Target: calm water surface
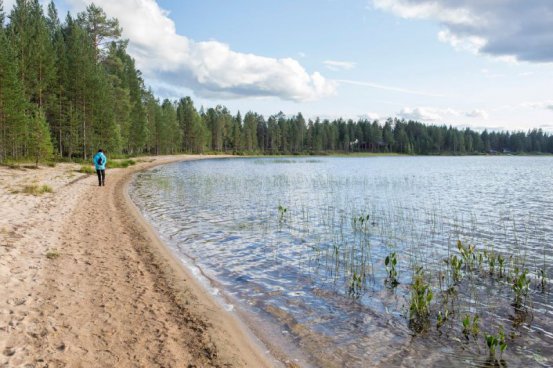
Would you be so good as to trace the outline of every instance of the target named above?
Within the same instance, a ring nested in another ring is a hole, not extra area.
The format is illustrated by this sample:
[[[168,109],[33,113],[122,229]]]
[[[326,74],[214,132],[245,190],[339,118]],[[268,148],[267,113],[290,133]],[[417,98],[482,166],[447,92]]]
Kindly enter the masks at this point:
[[[483,334],[494,334],[503,328],[508,346],[502,357],[504,366],[553,366],[553,307],[549,287],[541,288],[540,271],[545,274],[547,283],[552,278],[553,250],[553,157],[401,157],[317,158],[255,158],[204,160],[171,164],[138,174],[131,187],[131,197],[171,249],[181,258],[193,262],[236,307],[250,316],[262,338],[281,348],[302,366],[355,367],[384,366],[492,366]],[[429,320],[422,330],[409,324],[410,286],[414,270],[421,267],[433,291]],[[447,258],[460,255],[456,245],[458,240],[475,246],[477,253],[504,257],[506,265],[500,276],[497,264],[491,270],[487,258],[462,269],[462,281],[454,282]],[[522,308],[514,309],[511,276],[516,268],[527,269],[531,280],[529,293]],[[392,251],[398,255],[399,286],[392,288],[388,282],[384,260]],[[467,337],[462,331],[462,318],[467,315],[480,318],[478,335]],[[450,317],[438,330],[436,315],[447,310]]]

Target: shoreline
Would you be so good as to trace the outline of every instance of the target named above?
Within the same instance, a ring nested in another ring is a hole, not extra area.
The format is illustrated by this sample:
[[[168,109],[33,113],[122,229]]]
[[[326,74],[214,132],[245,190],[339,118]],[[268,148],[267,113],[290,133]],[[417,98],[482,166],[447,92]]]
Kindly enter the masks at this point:
[[[5,302],[0,301],[0,366],[24,366],[28,364],[39,367],[84,366],[111,366],[270,367],[284,365],[271,356],[262,344],[236,315],[226,311],[199,283],[161,240],[130,199],[127,189],[134,173],[156,166],[179,161],[221,157],[180,155],[137,159],[140,163],[126,169],[107,169],[106,187],[97,187],[96,176],[74,175],[77,165],[58,165],[23,173],[1,169],[13,175],[5,181],[0,181],[5,186],[0,194],[5,204],[0,210],[0,291],[7,297]],[[46,182],[53,175],[60,178],[54,187],[54,193],[33,197],[13,193],[13,178],[26,182],[31,174],[39,177],[33,181]]]

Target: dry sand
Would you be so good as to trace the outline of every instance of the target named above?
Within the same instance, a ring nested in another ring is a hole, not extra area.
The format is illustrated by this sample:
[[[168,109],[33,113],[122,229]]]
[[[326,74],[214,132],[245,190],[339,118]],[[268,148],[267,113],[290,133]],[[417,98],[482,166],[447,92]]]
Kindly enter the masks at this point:
[[[127,169],[107,169],[106,187],[97,187],[97,176],[77,173],[78,165],[64,164],[36,169],[18,169],[0,168],[0,367],[261,367],[280,366],[234,316],[226,311],[204,291],[160,241],[129,200],[126,188],[133,172],[158,164],[198,157],[171,156],[157,157]],[[32,183],[49,185],[54,192],[36,196],[14,192]]]

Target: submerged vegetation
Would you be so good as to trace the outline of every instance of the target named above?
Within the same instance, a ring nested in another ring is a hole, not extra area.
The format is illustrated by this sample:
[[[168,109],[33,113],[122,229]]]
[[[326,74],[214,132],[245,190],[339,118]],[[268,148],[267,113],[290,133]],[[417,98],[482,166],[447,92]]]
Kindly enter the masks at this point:
[[[398,271],[400,254],[406,261],[402,264],[413,271],[410,278],[404,277],[404,287],[400,290],[408,306],[405,314],[409,328],[416,334],[421,334],[422,338],[430,332],[430,327],[434,324],[439,334],[446,332],[449,339],[458,334],[464,337],[465,344],[473,344],[476,354],[484,345],[489,352],[488,364],[504,366],[503,354],[509,343],[504,331],[508,326],[496,327],[496,313],[509,313],[514,315],[510,338],[513,342],[521,325],[528,323],[532,308],[529,299],[533,288],[545,291],[545,268],[538,268],[532,276],[527,269],[527,260],[524,256],[500,253],[491,246],[480,249],[474,244],[468,244],[459,239],[456,243],[457,252],[442,260],[446,268],[438,272],[432,259],[417,256],[416,250],[394,246],[395,250],[387,254],[381,263],[373,259],[374,245],[370,242],[377,239],[382,243],[388,225],[369,220],[378,216],[372,214],[362,215],[352,215],[350,231],[345,227],[348,221],[338,220],[333,216],[323,223],[334,228],[322,232],[337,234],[332,244],[325,252],[323,245],[313,248],[316,254],[313,258],[318,273],[325,264],[335,283],[343,276],[347,294],[358,299],[375,288],[374,283],[380,279],[393,290],[400,284]],[[486,310],[490,302],[480,298],[491,297],[485,288],[494,288],[493,298],[506,298],[511,290],[512,310],[505,309]],[[278,220],[280,224],[285,213],[292,229],[305,219],[294,218],[295,212],[278,205]],[[378,264],[384,264],[385,277],[379,278]],[[496,331],[481,334],[481,330]],[[380,245],[386,249],[391,246]],[[385,219],[380,217],[379,222]]]

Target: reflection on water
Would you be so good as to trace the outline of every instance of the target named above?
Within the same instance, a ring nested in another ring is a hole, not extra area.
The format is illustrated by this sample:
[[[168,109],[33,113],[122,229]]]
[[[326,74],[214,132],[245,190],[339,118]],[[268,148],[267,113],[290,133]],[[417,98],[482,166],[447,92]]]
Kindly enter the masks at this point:
[[[281,341],[302,351],[304,364],[329,367],[402,366],[465,366],[484,367],[498,365],[498,360],[490,359],[484,336],[504,330],[508,347],[502,357],[503,366],[551,366],[553,350],[553,310],[548,287],[542,290],[541,282],[551,280],[553,217],[553,159],[548,157],[372,157],[368,158],[305,158],[283,159],[260,158],[186,162],[164,166],[137,175],[131,189],[131,196],[176,254],[191,259],[229,297],[259,320],[268,321]],[[433,293],[426,329],[417,332],[409,327],[412,273],[420,267]],[[527,269],[530,286],[519,308],[512,307],[514,296],[511,281]],[[456,244],[459,239],[467,248],[472,243],[476,248],[459,270],[459,280],[453,275],[451,257],[462,258]],[[394,251],[398,256],[398,286],[391,288],[384,261]],[[462,321],[466,315],[479,317],[478,330],[473,334],[463,333]],[[437,329],[438,313],[449,316]]]

